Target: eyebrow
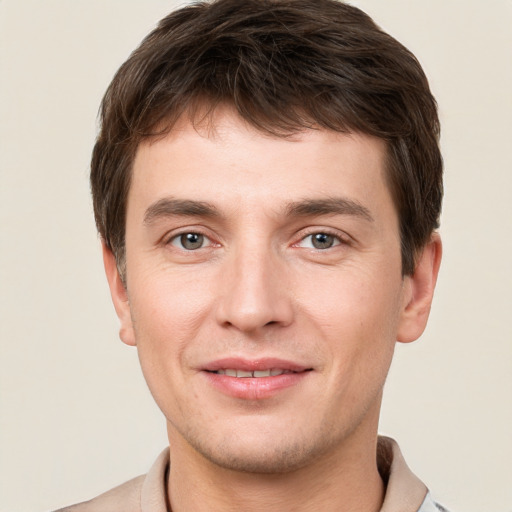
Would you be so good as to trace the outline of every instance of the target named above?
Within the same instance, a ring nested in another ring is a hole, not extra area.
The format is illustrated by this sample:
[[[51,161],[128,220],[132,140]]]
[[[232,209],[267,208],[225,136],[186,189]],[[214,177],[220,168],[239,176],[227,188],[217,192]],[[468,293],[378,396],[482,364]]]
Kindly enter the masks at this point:
[[[316,199],[308,199],[290,203],[284,208],[285,216],[290,217],[299,217],[329,215],[349,215],[362,218],[370,222],[374,221],[369,209],[358,202],[347,198],[339,197],[334,198]],[[221,214],[215,206],[210,203],[203,201],[169,198],[164,198],[157,201],[148,207],[144,216],[144,223],[148,225],[153,223],[159,219],[174,216],[186,216],[199,217],[220,218]]]
[[[176,199],[174,198],[163,198],[150,205],[145,212],[144,219],[144,224],[151,224],[159,219],[174,216],[212,217],[212,218],[221,216],[219,212],[215,206],[207,202],[201,201]]]
[[[333,197],[322,199],[308,199],[290,203],[286,208],[286,216],[305,216],[328,215],[347,215],[360,217],[370,222],[374,221],[369,209],[358,202],[344,197]]]

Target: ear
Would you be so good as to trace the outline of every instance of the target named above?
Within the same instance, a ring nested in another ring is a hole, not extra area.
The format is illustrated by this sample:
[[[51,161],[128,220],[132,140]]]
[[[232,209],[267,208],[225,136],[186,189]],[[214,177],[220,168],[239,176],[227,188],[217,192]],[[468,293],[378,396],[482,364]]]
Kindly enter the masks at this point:
[[[442,256],[442,245],[440,237],[438,233],[433,233],[429,242],[424,248],[416,263],[414,274],[404,278],[404,303],[398,329],[397,340],[404,343],[415,341],[423,332],[426,326],[429,315],[434,292]]]
[[[128,345],[135,346],[136,344],[129,302],[127,292],[118,270],[115,258],[111,250],[106,245],[102,240],[102,248],[104,265],[105,271],[109,286],[114,307],[121,324],[119,334],[121,340]]]

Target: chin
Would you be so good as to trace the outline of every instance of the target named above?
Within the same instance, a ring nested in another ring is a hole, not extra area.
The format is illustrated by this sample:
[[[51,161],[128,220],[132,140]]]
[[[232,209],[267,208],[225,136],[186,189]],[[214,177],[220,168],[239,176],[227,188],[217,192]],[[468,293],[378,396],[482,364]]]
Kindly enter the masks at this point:
[[[227,446],[219,445],[213,450],[202,450],[202,455],[214,464],[225,469],[239,472],[250,473],[268,474],[289,473],[300,469],[311,462],[312,454],[307,452],[301,444],[297,443],[271,448],[267,447],[263,450],[248,449],[244,451],[242,450],[234,450],[232,446]]]
[[[307,466],[331,450],[334,440],[325,435],[315,435],[312,431],[305,436],[289,431],[276,435],[277,432],[260,431],[251,436],[244,430],[238,435],[233,433],[222,438],[206,438],[202,436],[190,436],[187,442],[202,457],[217,466],[228,470],[246,473],[273,474],[281,474],[293,472]]]

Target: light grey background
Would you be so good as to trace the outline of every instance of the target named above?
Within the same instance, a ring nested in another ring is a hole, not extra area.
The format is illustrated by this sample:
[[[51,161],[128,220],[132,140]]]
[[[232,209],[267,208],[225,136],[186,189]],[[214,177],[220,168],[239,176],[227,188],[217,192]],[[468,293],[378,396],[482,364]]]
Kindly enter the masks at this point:
[[[163,418],[153,403],[140,372],[135,351],[118,341],[116,320],[103,275],[98,239],[95,233],[87,179],[89,157],[96,131],[96,114],[100,99],[115,70],[145,34],[178,2],[155,0],[0,0],[0,272],[1,300],[0,339],[0,511],[43,511],[86,499],[147,470],[166,442]],[[383,407],[381,431],[397,438],[411,467],[454,512],[504,512],[512,510],[512,161],[512,2],[508,0],[354,0],[417,55],[425,68],[440,105],[446,173],[446,193],[442,225],[445,253],[429,329],[418,343],[398,347]]]

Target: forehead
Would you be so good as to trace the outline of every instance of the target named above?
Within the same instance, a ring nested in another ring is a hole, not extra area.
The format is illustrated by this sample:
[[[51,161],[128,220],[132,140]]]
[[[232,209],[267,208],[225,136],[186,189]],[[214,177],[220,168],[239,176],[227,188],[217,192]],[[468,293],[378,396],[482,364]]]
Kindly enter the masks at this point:
[[[279,137],[262,132],[251,126],[229,108],[216,112],[214,119],[207,123],[193,124],[186,116],[182,117],[165,137],[144,141],[139,145],[134,162],[132,180],[128,200],[128,212],[134,208],[144,208],[159,198],[174,197],[215,203],[219,208],[233,209],[248,206],[258,209],[274,207],[300,199],[345,196],[370,205],[390,199],[385,175],[386,151],[385,143],[379,139],[361,134],[345,134],[322,129],[306,129],[286,137]]]

